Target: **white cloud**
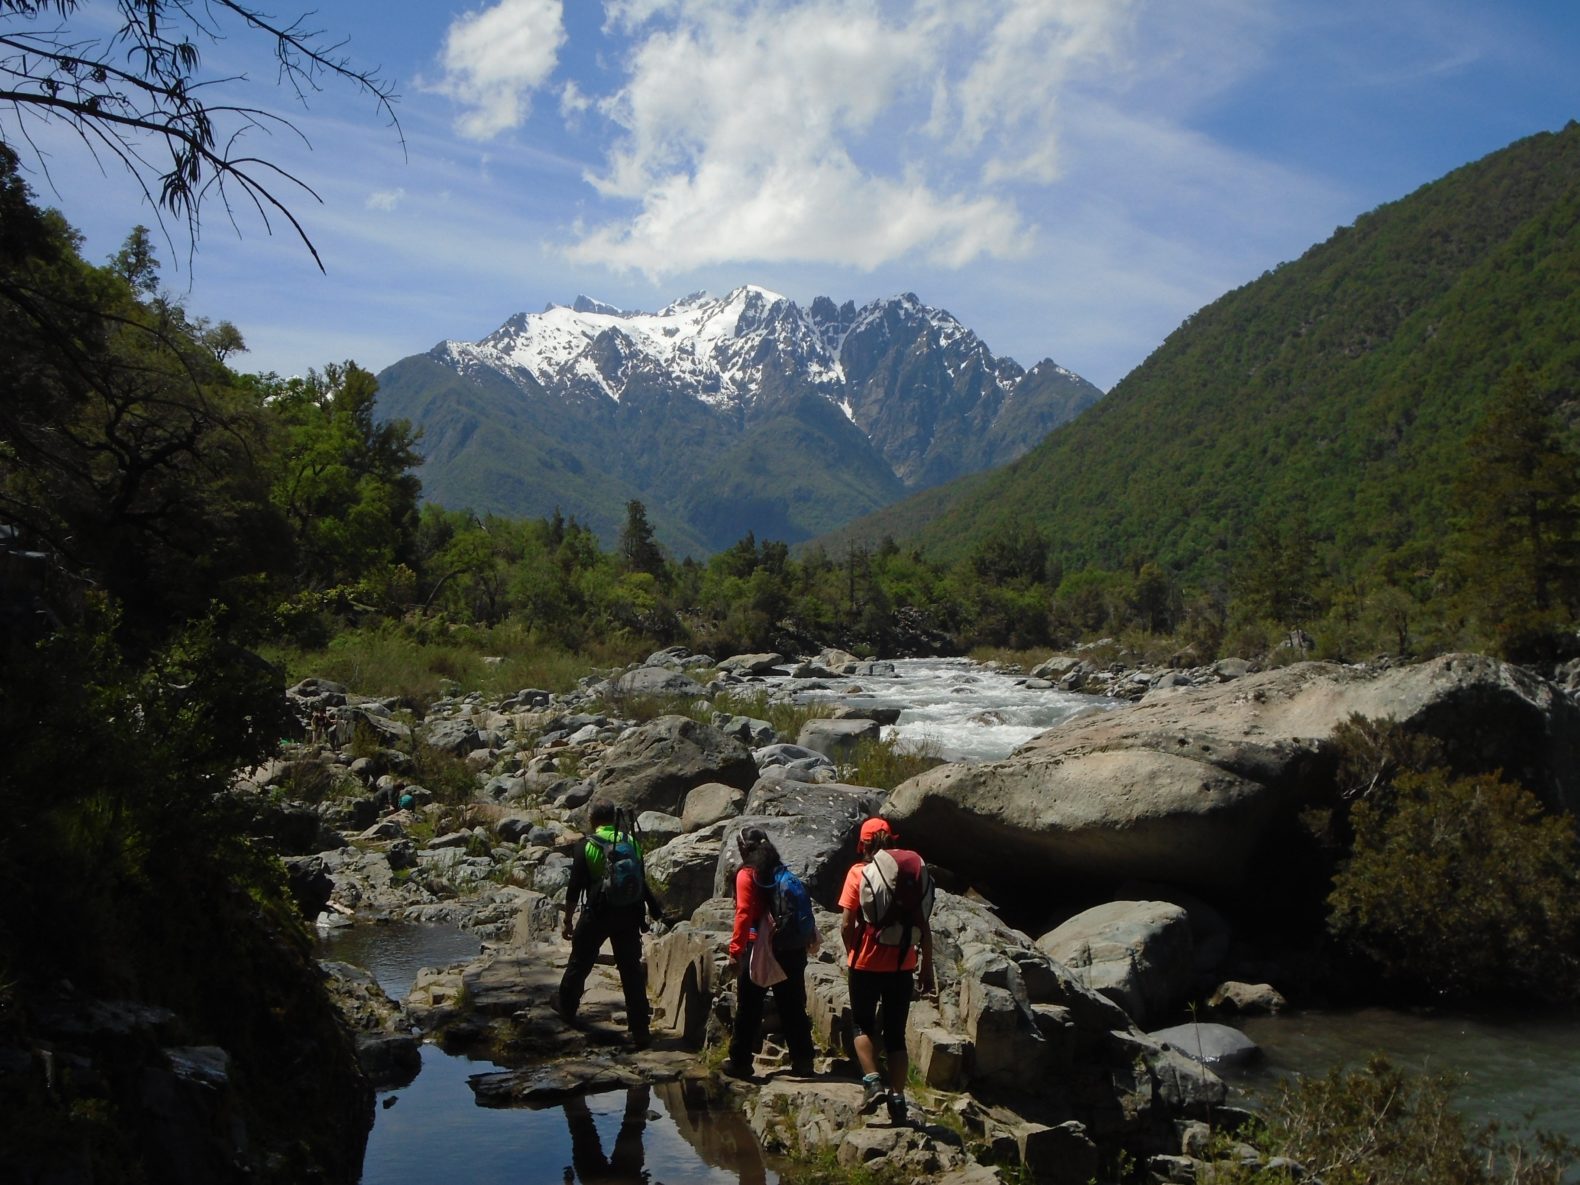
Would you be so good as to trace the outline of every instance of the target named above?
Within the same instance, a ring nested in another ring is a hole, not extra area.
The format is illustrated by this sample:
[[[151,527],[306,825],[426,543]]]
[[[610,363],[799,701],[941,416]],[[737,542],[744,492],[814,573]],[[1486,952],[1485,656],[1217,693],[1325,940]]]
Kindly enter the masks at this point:
[[[532,92],[546,84],[558,63],[558,54],[565,41],[562,0],[501,0],[492,7],[465,14],[450,25],[441,59],[446,74],[437,89],[462,104],[464,111],[456,126],[462,134],[474,139],[487,139],[521,124],[530,112]]]
[[[1128,27],[1135,0],[980,0],[968,6],[928,0],[881,4],[868,0],[807,0],[777,4],[704,0],[621,0],[608,4],[608,30],[631,39],[623,85],[601,99],[600,109],[619,132],[602,169],[588,177],[602,195],[634,204],[630,217],[593,227],[571,250],[572,258],[661,274],[730,260],[841,261],[868,269],[911,254],[956,268],[980,258],[1018,255],[1031,240],[1025,218],[1005,182],[1053,178],[1060,88],[1103,67]]]
[[[398,187],[394,189],[375,191],[366,198],[365,209],[389,212],[396,210],[406,195],[404,187]]]

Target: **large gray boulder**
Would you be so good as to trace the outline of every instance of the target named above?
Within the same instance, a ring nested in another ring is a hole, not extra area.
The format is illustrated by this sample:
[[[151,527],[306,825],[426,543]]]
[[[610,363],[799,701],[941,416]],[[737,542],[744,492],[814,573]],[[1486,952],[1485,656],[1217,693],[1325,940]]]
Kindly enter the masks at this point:
[[[746,789],[757,779],[757,768],[748,748],[718,730],[684,716],[666,714],[627,732],[608,748],[596,779],[595,792],[636,810],[658,810],[678,815],[689,790],[710,781]]]
[[[688,918],[699,905],[713,896],[715,875],[720,861],[724,823],[720,822],[705,828],[673,839],[645,855],[644,862],[646,872],[663,902],[666,912]]]
[[[1303,663],[1108,711],[1082,714],[1035,739],[1001,762],[939,765],[894,790],[884,811],[922,853],[980,881],[1005,883],[1007,869],[1025,885],[1037,872],[1110,880],[1137,877],[1205,889],[1240,886],[1273,837],[1282,835],[1310,794],[1332,782],[1334,730],[1352,715],[1391,717],[1406,729],[1442,740],[1452,760],[1504,770],[1555,806],[1574,811],[1580,804],[1580,710],[1551,683],[1489,657],[1459,654],[1376,674],[1327,663]]]
[[[1071,970],[1087,988],[1101,993],[1118,1003],[1139,1027],[1161,1018],[1183,1001],[1190,989],[1194,968],[1192,933],[1187,912],[1176,904],[1154,901],[1115,901],[1086,910],[1039,938],[1036,946]]]
[[[685,798],[681,815],[683,830],[689,832],[713,825],[740,813],[746,794],[741,788],[717,783],[706,783],[689,791]]]
[[[824,755],[836,761],[851,759],[860,744],[865,741],[877,741],[881,731],[879,724],[871,719],[849,718],[845,719],[813,718],[803,724],[796,741],[798,746]]]

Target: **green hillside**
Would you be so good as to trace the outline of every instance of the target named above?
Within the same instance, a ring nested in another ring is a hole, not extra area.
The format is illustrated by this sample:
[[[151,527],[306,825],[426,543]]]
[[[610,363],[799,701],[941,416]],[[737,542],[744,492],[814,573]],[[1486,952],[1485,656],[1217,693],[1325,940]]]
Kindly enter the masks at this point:
[[[1065,573],[1087,568],[1131,569],[1151,559],[1190,581],[1217,585],[1231,572],[1248,532],[1297,521],[1318,541],[1331,576],[1359,573],[1385,561],[1411,563],[1435,553],[1450,531],[1454,477],[1465,468],[1465,439],[1500,379],[1521,364],[1542,396],[1572,424],[1580,371],[1580,129],[1573,121],[1563,131],[1524,139],[1357,220],[1305,254],[1201,309],[1095,407],[1058,430],[1024,458],[980,480],[950,485],[864,519],[823,544],[835,553],[852,539],[875,542],[886,535],[920,543],[936,558],[959,558],[1010,523],[1034,523]]]

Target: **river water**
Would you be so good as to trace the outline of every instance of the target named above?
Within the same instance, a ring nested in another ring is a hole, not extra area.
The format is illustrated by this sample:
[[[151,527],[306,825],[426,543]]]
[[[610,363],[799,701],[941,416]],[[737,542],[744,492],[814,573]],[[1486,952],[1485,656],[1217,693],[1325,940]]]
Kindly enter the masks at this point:
[[[429,1045],[418,1077],[406,1087],[381,1093],[364,1165],[363,1185],[449,1179],[475,1185],[591,1185],[596,1181],[766,1185],[779,1179],[736,1113],[706,1112],[687,1103],[678,1086],[655,1087],[643,1097],[620,1091],[591,1097],[583,1104],[537,1109],[489,1109],[476,1106],[466,1078],[498,1067],[448,1055]],[[1228,1075],[1231,1085],[1251,1104],[1282,1076],[1362,1065],[1372,1053],[1384,1053],[1403,1068],[1444,1073],[1457,1080],[1456,1101],[1472,1121],[1524,1122],[1580,1140],[1580,1013],[1528,1013],[1501,1016],[1371,1009],[1344,1012],[1303,1012],[1238,1022],[1266,1054],[1260,1066]],[[801,695],[902,708],[902,715],[888,733],[951,760],[992,760],[1079,711],[1117,707],[1117,701],[1024,687],[1021,679],[962,660],[896,660],[896,679],[845,680]],[[404,997],[419,968],[468,961],[480,951],[477,938],[447,927],[382,926],[334,932],[323,937],[322,956],[367,967],[394,999]],[[860,697],[845,692],[855,682],[863,687]]]

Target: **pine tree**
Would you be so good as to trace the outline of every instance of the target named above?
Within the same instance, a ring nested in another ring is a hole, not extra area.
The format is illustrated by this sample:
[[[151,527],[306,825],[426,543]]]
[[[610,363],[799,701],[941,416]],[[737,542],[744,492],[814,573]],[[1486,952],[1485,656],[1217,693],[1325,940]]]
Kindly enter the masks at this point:
[[[1522,367],[1514,369],[1500,386],[1487,413],[1467,441],[1468,460],[1456,483],[1455,497],[1462,514],[1455,563],[1466,614],[1502,654],[1522,658],[1548,650],[1555,630],[1573,620],[1580,601],[1580,458],[1563,443],[1559,422]]]
[[[626,503],[627,519],[619,539],[619,551],[623,565],[628,571],[643,572],[658,578],[664,575],[664,556],[654,538],[652,527],[648,521],[645,506],[640,500],[633,499]]]

